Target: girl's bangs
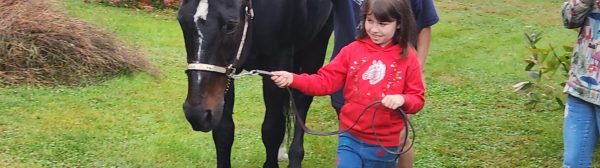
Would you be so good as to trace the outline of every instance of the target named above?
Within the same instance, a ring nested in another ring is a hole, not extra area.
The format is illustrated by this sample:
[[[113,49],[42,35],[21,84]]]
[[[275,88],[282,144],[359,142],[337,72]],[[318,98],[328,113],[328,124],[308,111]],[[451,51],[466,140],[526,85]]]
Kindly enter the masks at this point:
[[[370,10],[368,14],[372,14],[378,20],[382,22],[391,22],[396,20],[391,15],[394,9],[392,6],[392,4],[388,4],[384,3],[386,1],[372,1],[372,3],[370,5]]]

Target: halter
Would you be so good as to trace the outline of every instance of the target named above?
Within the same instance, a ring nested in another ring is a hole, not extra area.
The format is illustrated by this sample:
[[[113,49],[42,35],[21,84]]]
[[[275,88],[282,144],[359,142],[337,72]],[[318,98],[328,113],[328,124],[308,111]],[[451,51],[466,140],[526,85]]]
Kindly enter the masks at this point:
[[[240,59],[247,35],[248,27],[250,21],[248,20],[253,20],[254,16],[254,13],[251,0],[248,0],[248,5],[245,6],[246,17],[243,32],[241,41],[237,51],[236,58],[233,62],[226,67],[209,64],[201,63],[189,63],[187,66],[187,70],[194,70],[214,72],[224,74],[229,78],[233,78],[236,71],[236,67],[234,67],[239,61]]]

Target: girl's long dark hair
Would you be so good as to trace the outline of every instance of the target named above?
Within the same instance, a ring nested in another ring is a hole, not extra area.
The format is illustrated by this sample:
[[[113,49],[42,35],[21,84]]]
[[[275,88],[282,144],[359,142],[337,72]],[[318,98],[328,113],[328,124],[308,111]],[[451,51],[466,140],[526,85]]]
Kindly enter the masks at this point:
[[[406,0],[366,0],[361,9],[360,20],[361,18],[361,24],[359,34],[357,38],[360,39],[368,37],[364,26],[367,14],[373,14],[378,21],[385,22],[397,21],[399,27],[396,31],[392,39],[392,44],[398,44],[402,49],[400,55],[405,58],[408,52],[409,46],[416,38],[416,31],[415,33],[416,25],[415,20],[411,10],[409,2]]]

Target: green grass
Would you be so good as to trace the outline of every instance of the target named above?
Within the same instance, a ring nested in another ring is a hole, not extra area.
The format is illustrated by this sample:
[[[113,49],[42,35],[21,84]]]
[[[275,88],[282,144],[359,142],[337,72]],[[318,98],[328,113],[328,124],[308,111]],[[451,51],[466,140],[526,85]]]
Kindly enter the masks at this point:
[[[181,106],[186,94],[185,55],[181,31],[173,15],[157,14],[83,3],[79,0],[65,0],[63,5],[68,14],[96,24],[143,51],[162,71],[162,78],[157,80],[146,74],[139,74],[132,77],[124,76],[93,86],[82,88],[46,88],[20,87],[0,88],[0,167],[215,167],[215,151],[210,133],[193,132],[184,117]],[[529,56],[522,34],[531,29],[541,30],[545,33],[542,46],[550,43],[556,46],[573,44],[577,32],[562,28],[559,11],[563,0],[516,0],[494,1],[466,0],[437,0],[436,4],[441,21],[433,27],[433,39],[428,59],[426,76],[428,87],[426,107],[421,113],[413,117],[416,131],[416,167],[560,167],[562,159],[562,111],[550,107],[534,111],[524,109],[525,98],[511,92],[511,85],[527,78],[522,60]],[[236,134],[231,161],[234,167],[260,167],[264,159],[264,148],[260,139],[260,126],[263,116],[263,110],[259,77],[249,77],[236,81],[236,99],[234,119],[236,123]],[[304,167],[334,167],[336,138],[305,135],[305,154]],[[315,99],[309,114],[309,126],[319,130],[335,130],[335,115],[326,96]],[[594,166],[600,166],[600,162],[595,161]]]

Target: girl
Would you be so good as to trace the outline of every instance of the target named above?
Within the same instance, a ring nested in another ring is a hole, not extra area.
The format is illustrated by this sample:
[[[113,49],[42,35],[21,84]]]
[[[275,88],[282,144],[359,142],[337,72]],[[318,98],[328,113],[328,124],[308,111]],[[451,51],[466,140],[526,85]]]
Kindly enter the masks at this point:
[[[337,167],[345,168],[350,167],[394,167],[396,162],[396,155],[386,152],[383,147],[397,151],[400,144],[399,135],[404,126],[401,115],[393,110],[399,108],[410,114],[418,112],[424,106],[424,87],[419,62],[414,49],[409,44],[413,38],[415,22],[408,5],[404,0],[367,0],[361,9],[361,19],[362,25],[357,40],[343,48],[335,58],[328,64],[320,69],[317,74],[294,74],[284,71],[278,71],[272,72],[272,79],[278,87],[292,87],[308,95],[329,95],[344,86],[343,94],[346,101],[342,108],[339,116],[340,124],[340,130],[351,129],[349,131],[339,134]],[[360,115],[368,105],[381,100],[381,104],[368,109],[364,115]]]

